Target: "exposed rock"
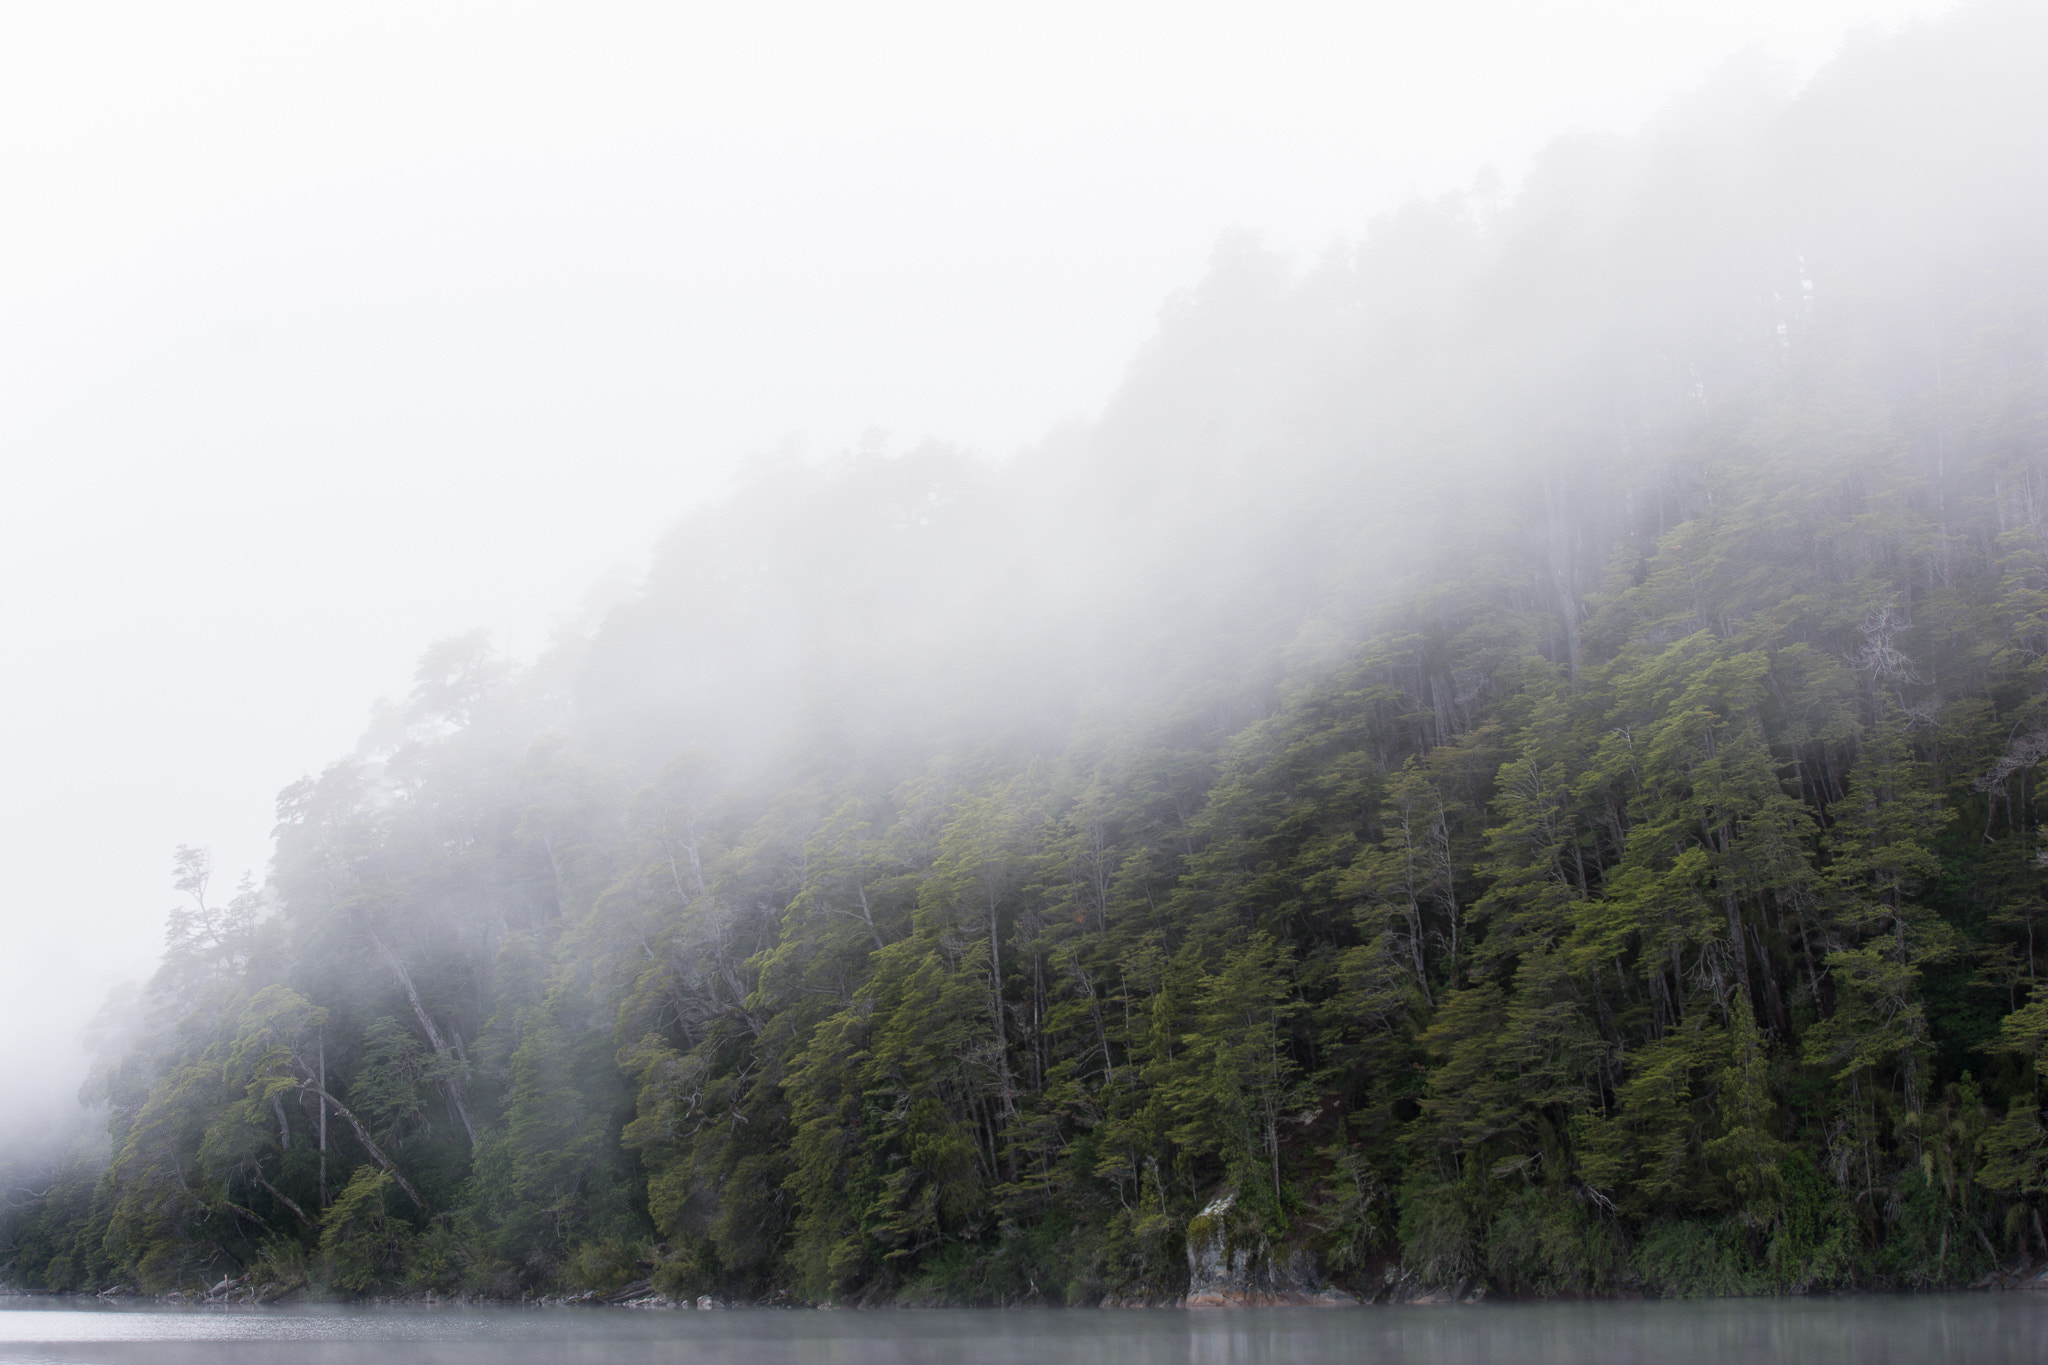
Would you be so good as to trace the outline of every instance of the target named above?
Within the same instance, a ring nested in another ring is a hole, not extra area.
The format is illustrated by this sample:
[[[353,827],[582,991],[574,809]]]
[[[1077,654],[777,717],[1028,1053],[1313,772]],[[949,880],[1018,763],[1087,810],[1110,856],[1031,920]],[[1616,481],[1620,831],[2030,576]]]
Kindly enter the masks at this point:
[[[2019,1289],[2037,1291],[2048,1291],[2048,1263],[2034,1263],[2016,1266],[2003,1272],[1994,1272],[1969,1287],[1976,1288]]]
[[[602,1295],[600,1300],[607,1304],[622,1304],[636,1302],[649,1296],[651,1291],[651,1279],[642,1278]]]
[[[1482,1302],[1487,1296],[1487,1288],[1470,1277],[1461,1278],[1452,1285],[1430,1284],[1413,1272],[1397,1264],[1387,1267],[1381,1287],[1371,1297],[1372,1304],[1425,1306],[1430,1305],[1469,1304]]]
[[[1349,1307],[1358,1305],[1358,1299],[1331,1287],[1323,1277],[1316,1256],[1299,1246],[1275,1252],[1258,1222],[1239,1211],[1234,1193],[1226,1192],[1210,1202],[1188,1226],[1189,1289],[1183,1304],[1190,1308],[1227,1308],[1277,1306]]]

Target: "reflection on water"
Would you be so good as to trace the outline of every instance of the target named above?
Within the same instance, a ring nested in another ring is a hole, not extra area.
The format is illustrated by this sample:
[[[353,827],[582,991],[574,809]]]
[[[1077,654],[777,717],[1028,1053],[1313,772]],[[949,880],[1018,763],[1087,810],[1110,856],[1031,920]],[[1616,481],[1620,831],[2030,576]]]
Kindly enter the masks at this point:
[[[287,1361],[300,1365],[553,1365],[622,1361],[698,1365],[1060,1365],[1070,1361],[1120,1365],[1494,1365],[1772,1365],[1920,1365],[1925,1361],[2048,1362],[2048,1295],[1983,1294],[1887,1298],[1524,1305],[1336,1310],[1284,1309],[1224,1312],[1134,1311],[652,1312],[490,1309],[126,1309],[15,1300],[0,1309],[0,1365],[185,1365]]]

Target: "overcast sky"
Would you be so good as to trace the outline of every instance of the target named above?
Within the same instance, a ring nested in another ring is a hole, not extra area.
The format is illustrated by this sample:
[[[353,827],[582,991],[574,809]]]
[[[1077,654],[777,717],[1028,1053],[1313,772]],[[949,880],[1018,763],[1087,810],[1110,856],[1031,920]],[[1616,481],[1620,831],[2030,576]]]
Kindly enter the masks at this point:
[[[827,455],[882,430],[896,449],[932,435],[999,458],[1100,407],[1172,289],[1193,282],[1221,231],[1245,225],[1305,257],[1407,197],[1459,188],[1490,163],[1512,187],[1536,148],[1566,130],[1628,131],[1748,46],[1810,72],[1854,26],[1941,13],[1934,0],[1456,0],[1328,3],[732,4],[107,4],[9,2],[0,13],[0,660],[5,969],[0,982],[0,1117],[76,1086],[79,1029],[114,979],[146,973],[160,939],[173,845],[210,844],[227,880],[265,863],[273,793],[349,748],[376,696],[403,693],[416,654],[430,639],[482,624],[522,656],[613,565],[632,565],[667,521],[715,492],[748,453],[788,446]]]

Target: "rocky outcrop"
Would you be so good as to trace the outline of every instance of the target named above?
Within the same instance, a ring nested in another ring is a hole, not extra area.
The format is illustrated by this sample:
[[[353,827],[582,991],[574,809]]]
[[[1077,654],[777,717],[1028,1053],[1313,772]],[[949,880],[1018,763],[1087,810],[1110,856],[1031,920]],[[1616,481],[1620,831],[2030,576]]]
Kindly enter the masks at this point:
[[[1275,1306],[1349,1307],[1358,1305],[1358,1299],[1331,1287],[1322,1275],[1318,1259],[1304,1247],[1273,1248],[1258,1220],[1243,1215],[1232,1193],[1223,1193],[1209,1203],[1189,1224],[1187,1244],[1190,1277],[1186,1308],[1229,1308]]]
[[[1464,1277],[1451,1284],[1432,1284],[1403,1266],[1395,1265],[1387,1268],[1381,1283],[1370,1299],[1372,1304],[1397,1305],[1411,1305],[1470,1304],[1484,1301],[1488,1293],[1487,1288],[1473,1277]]]
[[[2024,1262],[2007,1268],[1988,1272],[1967,1287],[1972,1290],[2024,1290],[2048,1293],[2048,1262]]]

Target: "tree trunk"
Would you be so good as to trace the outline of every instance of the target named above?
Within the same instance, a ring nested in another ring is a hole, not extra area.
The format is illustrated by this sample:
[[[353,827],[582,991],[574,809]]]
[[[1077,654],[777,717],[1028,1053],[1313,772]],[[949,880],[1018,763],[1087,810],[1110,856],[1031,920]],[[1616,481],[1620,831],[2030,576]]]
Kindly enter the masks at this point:
[[[318,1126],[319,1162],[319,1194],[323,1211],[328,1205],[327,1166],[328,1134],[325,1080],[324,1045],[324,1028],[319,1034],[318,1073],[319,1114]]]
[[[395,1164],[376,1144],[363,1124],[347,1107],[309,1079],[306,1084],[315,1086],[323,1102],[329,1105],[348,1123],[367,1152],[387,1174],[391,1176],[421,1212],[428,1212],[428,1207],[420,1195]]]
[[[387,946],[373,928],[366,924],[365,928],[373,944],[394,973],[403,988],[432,1048],[443,1061],[461,1064],[463,1059],[453,1053],[425,1008],[413,981],[403,963]],[[464,1127],[473,1153],[478,1144],[477,1130],[466,1104],[460,1078],[446,1081],[444,1090]]]

